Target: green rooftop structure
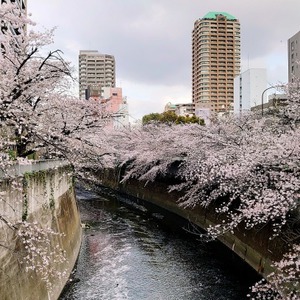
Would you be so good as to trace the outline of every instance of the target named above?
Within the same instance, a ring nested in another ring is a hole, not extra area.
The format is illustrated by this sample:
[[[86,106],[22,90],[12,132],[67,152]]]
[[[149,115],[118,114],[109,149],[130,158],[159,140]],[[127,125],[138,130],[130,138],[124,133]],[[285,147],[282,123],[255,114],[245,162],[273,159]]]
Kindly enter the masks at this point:
[[[219,15],[222,15],[226,17],[229,20],[237,20],[237,18],[225,12],[210,12],[206,14],[202,19],[217,19],[218,14]]]

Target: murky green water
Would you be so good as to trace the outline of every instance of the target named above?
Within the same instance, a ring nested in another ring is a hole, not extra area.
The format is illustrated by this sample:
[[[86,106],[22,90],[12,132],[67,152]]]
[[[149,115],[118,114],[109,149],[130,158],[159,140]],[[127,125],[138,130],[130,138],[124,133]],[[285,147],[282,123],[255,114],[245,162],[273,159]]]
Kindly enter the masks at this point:
[[[253,273],[243,266],[232,271],[231,266],[237,262],[231,256],[215,249],[215,245],[204,244],[194,238],[188,237],[162,226],[156,218],[142,213],[127,207],[115,200],[109,200],[98,196],[80,193],[79,200],[82,222],[90,225],[90,228],[84,229],[84,236],[75,276],[76,281],[60,300],[74,299],[103,300],[123,299],[142,300],[153,300],[160,299],[165,300],[232,299],[240,300],[246,298],[248,288],[253,282]]]

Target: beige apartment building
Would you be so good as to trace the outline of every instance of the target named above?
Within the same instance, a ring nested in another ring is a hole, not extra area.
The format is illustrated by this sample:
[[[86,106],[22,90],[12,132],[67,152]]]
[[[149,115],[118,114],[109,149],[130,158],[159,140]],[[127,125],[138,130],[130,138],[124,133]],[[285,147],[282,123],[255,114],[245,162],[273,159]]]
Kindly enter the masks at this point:
[[[222,12],[209,12],[202,18],[195,21],[192,36],[192,99],[197,109],[208,109],[217,113],[223,113],[233,111],[234,91],[234,79],[240,72],[240,61],[241,57],[240,44],[240,24],[238,19],[228,13]]]
[[[105,87],[115,87],[115,60],[114,56],[105,54],[101,54],[95,50],[81,50],[79,54],[79,95],[80,99],[87,99],[87,90],[98,90],[101,95],[101,90]]]

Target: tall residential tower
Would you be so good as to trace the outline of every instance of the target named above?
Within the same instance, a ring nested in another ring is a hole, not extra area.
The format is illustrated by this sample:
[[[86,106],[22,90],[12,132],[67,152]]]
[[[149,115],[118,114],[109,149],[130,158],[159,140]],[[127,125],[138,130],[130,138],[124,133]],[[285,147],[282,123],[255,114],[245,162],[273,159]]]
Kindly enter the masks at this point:
[[[93,50],[81,50],[79,56],[79,97],[82,99],[86,98],[86,91],[90,89],[98,89],[100,94],[102,89],[105,87],[115,87],[115,60],[114,56],[105,54],[101,54],[97,51]]]
[[[240,24],[238,19],[228,13],[222,12],[209,12],[203,18],[196,20],[194,24],[192,46],[192,99],[197,109],[208,109],[217,113],[221,113],[233,111],[234,91],[234,79],[240,72]]]

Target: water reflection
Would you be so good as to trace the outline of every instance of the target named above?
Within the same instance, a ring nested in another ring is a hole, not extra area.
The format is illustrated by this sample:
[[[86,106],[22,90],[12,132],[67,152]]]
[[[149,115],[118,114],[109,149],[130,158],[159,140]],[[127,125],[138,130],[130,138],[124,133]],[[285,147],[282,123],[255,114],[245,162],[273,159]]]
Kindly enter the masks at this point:
[[[189,239],[159,226],[156,219],[151,218],[123,206],[118,201],[108,200],[100,197],[96,198],[85,194],[79,194],[83,199],[79,200],[82,222],[90,224],[90,228],[85,229],[81,251],[75,276],[78,280],[61,299],[83,299],[94,300],[98,299],[109,300],[115,299],[150,300],[160,299],[164,300],[233,299],[244,300],[251,280],[243,278],[252,273],[241,276],[227,268],[231,262],[220,260],[210,246],[205,245],[193,239]]]

